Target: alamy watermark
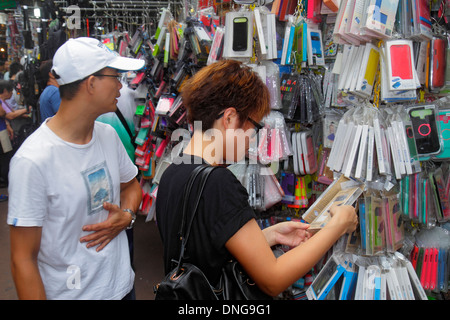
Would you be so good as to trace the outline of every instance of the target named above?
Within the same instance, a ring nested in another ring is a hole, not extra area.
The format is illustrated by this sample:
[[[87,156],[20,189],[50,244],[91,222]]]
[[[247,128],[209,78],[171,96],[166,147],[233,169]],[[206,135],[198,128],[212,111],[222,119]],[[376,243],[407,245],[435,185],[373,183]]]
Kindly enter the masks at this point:
[[[70,274],[66,281],[66,284],[67,288],[71,290],[76,289],[81,289],[81,270],[79,266],[74,265],[70,265],[67,269],[66,273]]]
[[[204,149],[201,145],[201,157],[193,157],[187,153],[180,152],[179,148],[173,148],[170,155],[173,164],[201,164],[203,159],[215,159],[217,164],[221,165],[244,164],[250,165],[260,163],[261,158],[266,152],[265,148],[272,148],[277,146],[280,141],[275,141],[274,145],[270,146],[266,145],[266,142],[259,139],[259,134],[253,129],[244,130],[242,129],[229,129],[225,130],[225,138],[222,130],[213,128],[207,130],[202,133],[202,137],[203,141],[210,142]],[[183,146],[187,146],[191,138],[191,132],[183,128],[178,128],[172,132],[171,139],[172,142],[178,142]],[[270,162],[272,172],[277,172],[279,167],[279,159]],[[202,121],[194,121],[194,132],[202,130]],[[194,145],[194,149],[199,146]],[[199,155],[197,151],[195,155]]]
[[[65,10],[67,15],[66,22],[67,28],[70,30],[77,29],[81,29],[81,8],[75,5],[72,5],[65,8]]]

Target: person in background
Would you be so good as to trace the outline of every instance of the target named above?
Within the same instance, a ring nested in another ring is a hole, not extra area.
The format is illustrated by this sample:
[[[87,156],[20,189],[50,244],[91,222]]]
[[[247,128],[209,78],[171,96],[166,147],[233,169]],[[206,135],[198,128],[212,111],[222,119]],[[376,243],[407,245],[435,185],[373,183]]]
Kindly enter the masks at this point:
[[[54,55],[52,73],[58,81],[61,100],[60,108],[53,118],[47,118],[37,130],[25,140],[11,161],[7,225],[10,225],[11,270],[19,299],[109,300],[134,298],[134,272],[131,266],[127,238],[125,230],[133,226],[142,197],[142,191],[136,177],[138,170],[128,156],[115,130],[109,125],[95,121],[102,113],[115,112],[122,85],[118,79],[121,71],[138,70],[144,67],[145,61],[121,57],[108,49],[104,44],[93,38],[80,37],[64,43]]]
[[[15,110],[9,105],[7,101],[12,97],[13,93],[13,82],[8,80],[0,80],[0,103],[2,108],[5,112],[4,121],[5,121],[5,125],[9,127],[8,131],[10,140],[14,139],[13,129],[10,125],[10,121],[11,122],[18,118],[29,114],[30,112],[29,108],[23,109]],[[7,152],[3,153],[0,158],[0,182],[4,183],[8,185],[9,164],[14,151],[13,148]]]
[[[4,188],[7,187],[7,169],[6,171],[7,165],[7,159],[9,158],[9,154],[12,150],[11,140],[12,140],[13,133],[8,121],[5,120],[6,112],[3,108],[0,108],[0,188]],[[0,202],[8,200],[8,196],[5,194],[0,194]],[[5,172],[2,171],[5,169]]]
[[[23,109],[27,109],[23,104],[24,100],[19,91],[20,84],[19,79],[23,72],[23,66],[18,62],[12,62],[9,68],[8,78],[13,84],[13,93],[10,99],[6,100],[7,105],[14,111]],[[10,120],[10,124],[14,132],[16,138],[19,134],[20,130],[24,125],[32,123],[31,114],[27,113],[23,115]],[[13,148],[18,149],[15,142]],[[7,80],[6,74],[4,79]],[[29,108],[31,112],[31,105]]]
[[[15,110],[19,109],[24,108],[21,104],[19,94],[16,89],[16,84],[18,83],[17,79],[18,74],[19,74],[23,71],[23,67],[20,63],[16,62],[12,62],[9,69],[8,75],[7,77],[5,73],[5,79],[3,80],[9,80],[13,81],[14,85],[13,94],[11,98],[7,100],[8,105],[11,107]]]
[[[23,70],[23,66],[18,62],[17,61],[13,61],[9,66],[8,70],[4,75],[4,80],[14,80],[17,73]],[[9,63],[9,62],[10,61],[6,62]]]
[[[40,117],[41,122],[43,122],[48,118],[54,116],[58,110],[61,102],[61,99],[59,89],[59,85],[55,77],[51,72],[52,67],[53,63],[52,60],[47,60],[42,63],[39,71],[41,82],[46,85],[45,89],[43,91],[40,96],[39,101]]]
[[[0,61],[0,80],[4,80],[5,73],[8,71],[7,62],[5,61]]]

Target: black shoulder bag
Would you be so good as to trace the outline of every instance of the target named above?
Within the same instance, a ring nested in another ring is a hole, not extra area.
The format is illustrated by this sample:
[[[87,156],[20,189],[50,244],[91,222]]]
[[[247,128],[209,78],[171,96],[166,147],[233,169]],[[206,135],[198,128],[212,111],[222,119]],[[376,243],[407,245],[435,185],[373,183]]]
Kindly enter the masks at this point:
[[[217,288],[212,286],[204,274],[199,268],[192,264],[184,261],[184,255],[192,224],[207,180],[210,173],[218,167],[206,166],[198,166],[194,170],[185,186],[183,202],[182,201],[183,218],[180,229],[181,239],[181,246],[179,258],[176,267],[168,273],[165,277],[154,289],[156,295],[154,300],[262,300],[273,299],[261,291],[242,270],[237,261],[230,261],[222,270],[222,275]],[[194,202],[194,210],[188,224],[187,211],[190,193],[193,185],[198,176],[200,176],[199,184],[199,192]]]

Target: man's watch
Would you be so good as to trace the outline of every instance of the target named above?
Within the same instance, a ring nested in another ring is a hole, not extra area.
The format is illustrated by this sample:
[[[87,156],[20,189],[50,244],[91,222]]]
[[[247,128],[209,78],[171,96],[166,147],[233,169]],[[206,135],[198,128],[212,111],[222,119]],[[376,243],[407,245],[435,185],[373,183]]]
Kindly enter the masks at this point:
[[[136,220],[136,214],[130,209],[123,209],[124,212],[129,212],[131,215],[132,219],[129,226],[126,228],[129,229],[133,228],[134,225]]]

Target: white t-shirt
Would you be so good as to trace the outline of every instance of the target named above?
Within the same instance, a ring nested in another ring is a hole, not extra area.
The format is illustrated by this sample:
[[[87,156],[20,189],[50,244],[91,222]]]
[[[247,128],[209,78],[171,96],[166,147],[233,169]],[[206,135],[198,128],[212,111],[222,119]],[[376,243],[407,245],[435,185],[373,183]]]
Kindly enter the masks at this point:
[[[132,290],[134,279],[134,273],[130,264],[129,251],[126,233],[122,232],[98,253],[94,248],[86,248],[86,243],[80,243],[79,238],[90,233],[81,231],[84,225],[98,223],[106,220],[108,213],[102,206],[104,201],[120,205],[120,183],[130,182],[137,175],[137,169],[128,156],[115,130],[110,125],[95,122],[92,140],[88,144],[80,145],[69,143],[58,137],[44,122],[23,144],[11,160],[9,178],[9,203],[7,223],[16,226],[34,226],[43,227],[38,262],[40,272],[48,299],[79,299],[86,300],[121,299]]]

